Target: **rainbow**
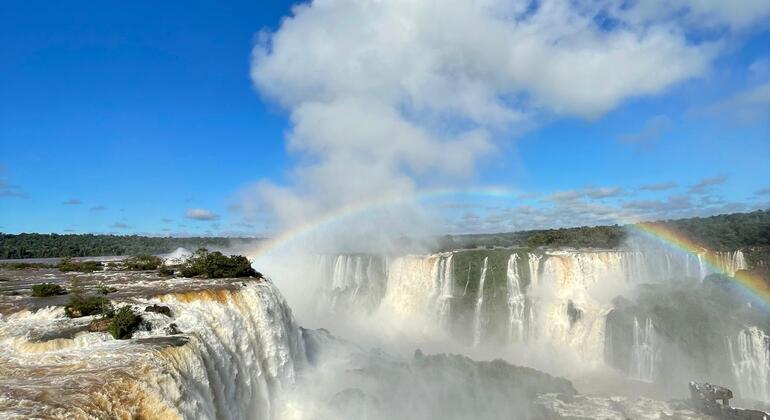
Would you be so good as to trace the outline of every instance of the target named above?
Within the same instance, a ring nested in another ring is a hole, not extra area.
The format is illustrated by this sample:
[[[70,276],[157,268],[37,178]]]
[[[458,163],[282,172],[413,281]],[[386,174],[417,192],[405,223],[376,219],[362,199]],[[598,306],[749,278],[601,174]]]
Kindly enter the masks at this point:
[[[251,259],[261,258],[277,251],[287,248],[289,244],[307,237],[312,233],[354,216],[375,208],[391,206],[434,198],[450,196],[483,196],[487,197],[515,199],[522,195],[519,191],[502,187],[489,187],[466,189],[456,189],[444,188],[424,189],[415,194],[407,195],[402,194],[382,196],[374,199],[353,202],[317,217],[306,221],[282,232],[281,234],[262,243],[256,251],[250,254]]]
[[[706,263],[713,271],[722,273],[735,280],[735,284],[739,286],[742,292],[753,300],[759,302],[768,309],[770,309],[770,284],[761,277],[746,270],[740,270],[732,275],[726,271],[713,252],[707,252],[706,248],[676,230],[661,223],[649,222],[639,222],[625,226],[647,236],[660,241],[674,248],[689,254],[702,256]]]
[[[504,199],[518,199],[523,195],[521,191],[500,187],[485,187],[483,188],[461,189],[440,188],[423,190],[411,195],[387,195],[371,200],[364,200],[347,204],[333,211],[300,224],[261,244],[259,248],[250,255],[251,259],[266,257],[296,241],[306,238],[312,233],[356,215],[375,208],[395,205],[444,196],[481,196]],[[740,271],[734,274],[728,273],[712,252],[706,252],[706,248],[679,232],[661,223],[626,221],[622,224],[628,229],[639,232],[682,252],[703,258],[705,263],[715,272],[722,273],[733,279],[745,294],[770,309],[770,284],[761,277],[747,271]]]

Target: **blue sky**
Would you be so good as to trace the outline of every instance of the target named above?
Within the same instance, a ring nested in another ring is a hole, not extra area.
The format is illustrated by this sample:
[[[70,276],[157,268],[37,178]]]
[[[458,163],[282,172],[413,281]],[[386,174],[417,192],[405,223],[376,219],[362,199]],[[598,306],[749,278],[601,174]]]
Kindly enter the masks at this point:
[[[308,6],[295,28],[281,28],[281,18],[291,14],[291,2],[134,2],[115,6],[100,2],[57,3],[9,0],[0,5],[2,51],[0,66],[0,232],[111,232],[115,233],[259,235],[273,233],[281,206],[263,205],[264,191],[251,192],[255,182],[281,186],[299,197],[310,190],[308,200],[318,212],[329,211],[329,201],[317,197],[338,193],[332,186],[297,180],[304,164],[333,158],[313,148],[321,143],[300,139],[304,106],[316,102],[296,80],[313,79],[318,72],[290,79],[282,74],[298,71],[305,63],[294,61],[291,69],[279,69],[281,55],[294,43],[276,41],[281,35],[290,40],[297,26],[330,25]],[[770,201],[770,93],[770,29],[767,17],[753,21],[727,20],[706,30],[681,22],[689,47],[719,43],[706,66],[648,91],[625,93],[608,105],[596,104],[597,112],[581,110],[595,105],[581,99],[565,113],[560,109],[562,99],[526,81],[497,97],[527,98],[525,107],[504,102],[503,110],[526,114],[525,122],[490,123],[466,111],[444,113],[444,106],[406,112],[411,122],[427,113],[443,114],[417,126],[454,135],[467,133],[445,121],[485,129],[485,147],[465,173],[436,177],[429,175],[445,167],[421,156],[419,166],[399,173],[410,191],[433,185],[494,186],[517,191],[504,198],[459,193],[426,203],[442,212],[448,232],[489,231],[613,221],[620,213],[644,218],[675,217],[765,208]],[[252,48],[270,42],[262,61],[251,61]],[[300,150],[287,151],[286,140],[295,137]],[[341,186],[340,197],[359,194],[358,190]],[[592,212],[597,206],[618,211]],[[254,200],[259,211],[246,212]],[[335,151],[345,157],[348,148]],[[344,57],[333,64],[345,66]]]

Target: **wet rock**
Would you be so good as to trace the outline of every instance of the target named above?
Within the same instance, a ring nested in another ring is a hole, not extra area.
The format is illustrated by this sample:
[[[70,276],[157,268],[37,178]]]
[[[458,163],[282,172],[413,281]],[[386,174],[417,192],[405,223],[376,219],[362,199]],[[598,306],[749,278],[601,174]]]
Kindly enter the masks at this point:
[[[577,322],[581,320],[583,315],[583,311],[576,306],[570,299],[567,306],[567,313],[570,323],[570,328]]]
[[[699,412],[725,420],[764,420],[770,418],[770,414],[761,411],[732,408],[729,404],[729,400],[733,398],[733,394],[730,389],[720,386],[707,383],[700,383],[692,381],[689,384],[692,405]]]
[[[165,327],[164,332],[167,335],[175,335],[182,334],[182,332],[175,323],[172,323]]]
[[[91,332],[107,332],[111,324],[112,318],[103,318],[101,319],[95,319],[90,322],[88,329]]]
[[[161,305],[154,304],[145,308],[145,312],[151,312],[161,314],[170,317],[172,316],[172,313],[169,307]]]

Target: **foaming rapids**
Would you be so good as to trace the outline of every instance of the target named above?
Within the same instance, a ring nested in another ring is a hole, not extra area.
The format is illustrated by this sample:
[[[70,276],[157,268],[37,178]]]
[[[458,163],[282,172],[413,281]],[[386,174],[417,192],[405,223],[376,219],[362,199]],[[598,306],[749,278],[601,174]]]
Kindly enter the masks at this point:
[[[173,318],[145,312],[144,317],[153,328],[135,334],[132,340],[114,340],[106,333],[90,333],[82,331],[90,319],[66,319],[61,308],[47,308],[36,311],[21,311],[5,317],[0,325],[0,395],[0,412],[10,417],[71,418],[152,418],[263,419],[272,417],[274,398],[295,381],[298,371],[305,362],[304,344],[299,329],[285,300],[270,282],[251,282],[242,286],[167,294],[152,298],[131,301],[138,309],[151,304],[164,304],[172,310]],[[73,331],[70,337],[44,338],[65,329]],[[179,334],[169,333],[167,327],[173,321]]]

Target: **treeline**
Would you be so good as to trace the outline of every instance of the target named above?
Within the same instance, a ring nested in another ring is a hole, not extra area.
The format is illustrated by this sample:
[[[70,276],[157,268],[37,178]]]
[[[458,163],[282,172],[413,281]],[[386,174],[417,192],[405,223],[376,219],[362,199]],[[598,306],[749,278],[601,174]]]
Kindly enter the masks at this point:
[[[606,226],[583,227],[537,230],[490,234],[448,235],[440,238],[439,249],[446,250],[463,248],[504,247],[544,247],[605,248],[615,248],[621,246],[631,231],[627,226],[614,225]],[[709,249],[716,250],[732,250],[742,248],[762,248],[770,246],[770,210],[759,210],[748,213],[738,213],[673,220],[657,221],[653,224],[661,224],[682,234],[691,240]]]
[[[770,246],[770,210],[759,210],[748,213],[738,213],[718,215],[709,217],[700,217],[656,222],[683,234],[691,240],[709,249],[716,250],[732,250],[740,248],[761,247]]]
[[[440,242],[440,250],[447,250],[463,248],[504,247],[551,247],[598,248],[614,248],[620,246],[627,237],[627,230],[618,224],[610,226],[582,227],[538,230],[491,234],[476,234],[449,236],[444,236]]]
[[[236,245],[240,242],[251,241],[255,239],[240,239],[220,237],[152,237],[133,235],[124,235],[66,234],[42,234],[34,233],[8,234],[0,233],[0,259],[71,257],[128,255],[158,254],[171,252],[180,247],[194,250],[200,248],[224,248]]]

